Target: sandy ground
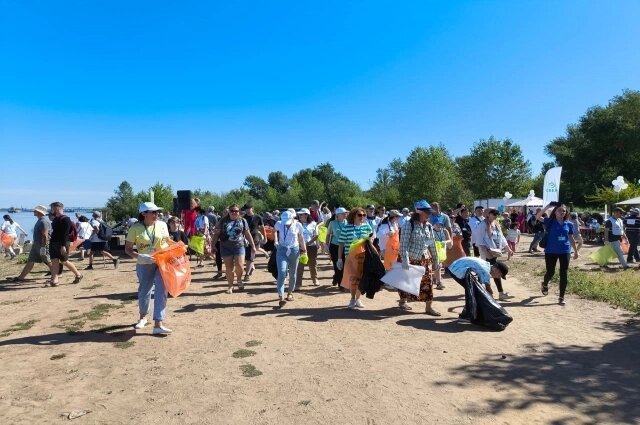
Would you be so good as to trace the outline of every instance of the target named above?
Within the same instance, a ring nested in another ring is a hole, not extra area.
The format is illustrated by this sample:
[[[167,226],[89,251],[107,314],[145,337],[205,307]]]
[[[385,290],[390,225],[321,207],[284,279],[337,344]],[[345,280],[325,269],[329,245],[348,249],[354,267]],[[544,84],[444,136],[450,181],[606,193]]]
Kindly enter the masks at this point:
[[[3,277],[15,275],[19,267],[0,258],[0,331],[24,321],[37,320],[31,328],[12,332],[0,338],[0,424],[44,424],[69,422],[68,413],[89,412],[72,422],[82,424],[377,424],[640,424],[640,326],[630,313],[603,304],[569,296],[567,307],[558,306],[555,286],[548,297],[540,296],[536,274],[513,273],[505,286],[517,299],[503,304],[515,320],[504,332],[496,333],[456,320],[464,302],[462,288],[448,278],[445,289],[437,292],[434,306],[444,314],[440,319],[424,315],[423,304],[414,304],[411,313],[397,309],[397,294],[383,290],[359,312],[345,309],[349,297],[330,286],[331,273],[328,257],[321,256],[321,287],[310,287],[308,280],[294,300],[278,310],[273,279],[266,272],[266,259],[259,257],[259,269],[244,292],[224,294],[226,283],[212,280],[214,271],[210,261],[204,269],[195,269],[190,291],[168,302],[167,324],[175,333],[165,338],[151,336],[151,326],[136,333],[131,325],[137,320],[136,288],[133,260],[124,260],[119,269],[97,267],[95,271],[86,271],[81,285],[71,285],[72,275],[66,271],[58,288],[42,288],[44,268],[35,268],[34,283],[6,284]],[[232,355],[251,341],[257,341],[252,357],[235,359]],[[112,304],[103,317],[79,317],[101,304]],[[242,365],[252,365],[263,374],[255,377],[243,377]],[[532,271],[542,259],[519,255],[517,260],[531,262]],[[76,332],[65,332],[74,321],[81,328]]]

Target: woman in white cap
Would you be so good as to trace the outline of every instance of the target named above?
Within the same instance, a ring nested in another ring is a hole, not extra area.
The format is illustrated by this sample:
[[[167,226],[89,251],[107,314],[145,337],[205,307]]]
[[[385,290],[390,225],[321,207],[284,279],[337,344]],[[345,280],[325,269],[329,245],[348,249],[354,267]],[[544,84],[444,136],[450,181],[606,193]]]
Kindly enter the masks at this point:
[[[303,228],[303,238],[305,243],[308,260],[307,264],[309,269],[313,285],[318,287],[317,268],[318,247],[317,242],[318,237],[317,224],[311,217],[310,210],[306,208],[303,208],[298,211],[297,216]],[[301,287],[305,266],[302,262],[299,262],[297,266],[297,273],[296,286],[297,288]]]
[[[153,335],[166,335],[173,332],[164,326],[167,292],[159,270],[151,254],[157,250],[167,247],[170,236],[166,223],[157,219],[161,209],[151,202],[144,202],[139,207],[139,214],[138,221],[130,228],[126,238],[125,251],[129,256],[137,260],[136,271],[139,283],[138,296],[139,311],[140,315],[139,320],[135,326],[136,329],[143,329],[147,322],[146,317],[150,310],[150,304],[152,289],[154,289],[154,310],[153,317],[154,323]],[[137,252],[133,250],[136,245]]]
[[[344,264],[344,255],[341,257],[338,256],[339,250],[339,242],[341,231],[347,223],[346,219],[348,211],[344,208],[340,207],[335,209],[334,216],[335,218],[329,222],[327,233],[327,242],[329,245],[329,252],[333,266],[334,274],[332,280],[333,287],[334,286],[340,285],[343,275],[343,270],[337,267],[337,263],[340,258]]]
[[[381,254],[384,259],[384,254],[389,237],[399,232],[398,219],[403,215],[397,210],[391,210],[387,216],[379,223],[377,231],[378,243],[381,253]]]
[[[277,289],[281,306],[285,304],[284,287],[284,282],[288,273],[289,279],[288,293],[285,301],[293,301],[293,294],[296,284],[297,265],[301,253],[306,253],[306,245],[303,236],[304,229],[300,223],[294,219],[294,215],[288,210],[281,213],[280,220],[274,226],[275,245],[277,250],[276,254],[277,270],[278,268]]]

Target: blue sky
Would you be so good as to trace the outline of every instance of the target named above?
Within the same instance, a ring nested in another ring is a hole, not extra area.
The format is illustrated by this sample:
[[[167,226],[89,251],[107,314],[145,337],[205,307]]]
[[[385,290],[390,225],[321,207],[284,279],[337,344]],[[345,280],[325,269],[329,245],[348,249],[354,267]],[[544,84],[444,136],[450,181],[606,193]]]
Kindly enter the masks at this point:
[[[57,198],[70,205],[101,205],[124,178],[140,191],[159,180],[177,189],[200,188],[219,192],[240,186],[247,174],[265,177],[273,169],[288,174],[326,161],[366,188],[375,177],[375,171],[397,157],[404,158],[416,146],[443,143],[455,157],[467,153],[475,141],[493,135],[519,142],[536,173],[546,159],[542,148],[593,105],[603,104],[626,88],[640,89],[640,1],[401,1],[284,1],[154,2],[19,1],[0,0],[0,141],[4,179],[0,189],[0,206],[48,203]]]

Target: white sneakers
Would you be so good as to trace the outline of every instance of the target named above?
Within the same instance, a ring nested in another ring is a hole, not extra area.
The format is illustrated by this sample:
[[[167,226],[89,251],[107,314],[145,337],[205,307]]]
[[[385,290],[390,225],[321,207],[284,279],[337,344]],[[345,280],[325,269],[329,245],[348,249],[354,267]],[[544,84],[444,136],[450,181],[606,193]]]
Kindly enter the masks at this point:
[[[163,326],[159,326],[161,327],[154,327],[153,332],[154,335],[167,335],[171,333],[172,331],[172,330]]]
[[[143,318],[138,321],[134,327],[136,329],[140,329],[144,328],[147,323],[147,319]]]
[[[363,308],[366,306],[359,300],[361,299],[356,300],[353,299],[349,301],[348,307],[350,309]]]
[[[500,293],[499,294],[499,300],[502,301],[508,300],[513,298],[515,297],[506,292],[502,292]]]

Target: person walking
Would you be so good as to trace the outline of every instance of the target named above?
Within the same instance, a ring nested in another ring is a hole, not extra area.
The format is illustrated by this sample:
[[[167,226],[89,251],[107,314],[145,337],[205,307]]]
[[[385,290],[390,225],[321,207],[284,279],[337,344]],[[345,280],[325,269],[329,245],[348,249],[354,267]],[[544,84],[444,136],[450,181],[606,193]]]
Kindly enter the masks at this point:
[[[545,231],[544,227],[543,222],[537,219],[537,215],[541,208],[536,209],[536,215],[534,215],[532,220],[529,220],[530,224],[529,226],[534,235],[532,242],[530,244],[528,251],[529,254],[533,254],[535,252],[539,252],[538,247],[539,243],[542,239],[544,235]],[[546,217],[543,211],[542,217]],[[517,230],[520,230],[519,226]]]
[[[624,220],[627,238],[629,242],[629,248],[627,256],[627,263],[640,262],[640,256],[638,251],[638,247],[640,239],[640,209],[636,208],[632,208],[629,210],[629,214]]]
[[[302,234],[305,243],[308,260],[306,265],[299,261],[297,267],[296,288],[301,288],[305,266],[308,266],[313,286],[318,286],[317,266],[318,248],[317,241],[318,237],[317,224],[311,217],[309,209],[303,208],[297,212],[298,219],[302,226],[303,230]]]
[[[6,252],[13,259],[16,255],[13,249],[13,246],[18,236],[17,232],[18,230],[26,236],[27,232],[16,222],[12,219],[10,215],[7,214],[3,216],[4,221],[0,227],[0,233],[2,236],[2,244]]]
[[[477,245],[477,239],[482,236],[482,232],[480,224],[484,222],[484,207],[480,206],[476,206],[474,210],[474,214],[469,220],[469,225],[472,233],[471,237],[471,241],[473,248],[473,252],[475,257],[480,257],[480,251]]]
[[[339,241],[342,230],[347,223],[346,219],[347,215],[347,209],[338,206],[334,212],[335,218],[329,222],[327,234],[327,243],[329,246],[329,251],[334,273],[332,279],[333,286],[339,286],[342,280],[343,274],[343,269],[337,267],[339,258],[344,264],[344,255],[339,256]]]
[[[486,215],[485,221],[478,227],[479,234],[476,243],[480,251],[480,257],[484,259],[493,265],[506,249],[509,256],[513,253],[507,242],[501,230],[501,227],[496,220],[500,213],[495,209],[489,209]],[[505,301],[513,298],[513,296],[503,290],[502,282],[500,278],[494,278],[494,282],[498,290],[499,295],[498,300]]]
[[[352,243],[361,239],[367,238],[371,239],[375,237],[375,233],[367,219],[367,214],[362,208],[356,207],[351,210],[346,218],[347,224],[343,227],[338,240],[338,254],[337,267],[344,271],[345,262],[351,262],[351,269],[361,276],[363,272],[364,254],[355,258],[349,255]],[[341,285],[350,291],[351,298],[347,308],[351,309],[366,307],[360,300],[361,294],[359,287],[359,278],[353,280],[343,274]],[[344,280],[351,279],[348,281]]]
[[[166,223],[157,219],[161,209],[151,202],[144,202],[138,207],[139,212],[138,221],[129,230],[126,237],[125,248],[126,254],[136,260],[136,274],[139,282],[138,295],[139,319],[134,328],[143,329],[147,323],[146,315],[149,315],[152,290],[154,294],[154,303],[153,318],[154,322],[153,335],[168,335],[173,331],[163,325],[166,314],[167,292],[160,272],[152,254],[156,251],[168,247],[170,236]]]
[[[253,238],[250,233],[248,224],[246,220],[240,216],[240,206],[237,204],[233,204],[228,207],[228,213],[219,221],[214,234],[212,244],[214,247],[219,240],[220,245],[221,256],[225,266],[225,270],[228,286],[227,293],[232,295],[234,283],[234,270],[237,284],[240,290],[244,289],[243,275],[244,271],[245,251],[247,242],[254,255],[256,249]]]
[[[380,249],[382,258],[384,258],[385,250],[390,237],[399,232],[399,228],[398,221],[402,214],[397,210],[391,210],[387,216],[378,224],[378,230],[377,234],[378,238],[378,245]]]
[[[76,224],[78,232],[78,240],[76,244],[75,244],[80,252],[80,259],[84,261],[86,253],[90,250],[91,246],[91,242],[90,240],[93,234],[93,228],[90,223],[89,219],[83,215],[79,215],[76,213],[78,220],[77,224]]]
[[[457,216],[455,221],[461,229],[461,237],[462,235],[461,245],[466,256],[471,256],[471,246],[472,230],[469,221],[469,212],[466,208],[462,208]]]
[[[61,264],[67,267],[74,274],[75,278],[72,283],[77,284],[81,281],[83,277],[78,271],[74,264],[68,261],[70,245],[70,231],[73,224],[68,216],[64,215],[64,205],[60,202],[54,202],[49,206],[54,217],[51,224],[52,230],[49,247],[49,255],[51,259],[51,265],[50,267],[51,279],[44,285],[54,287],[59,286],[59,277]]]
[[[120,259],[116,257],[109,252],[109,241],[102,239],[103,237],[108,238],[101,231],[107,225],[103,220],[101,211],[94,211],[90,223],[93,229],[92,235],[90,239],[91,245],[91,250],[89,256],[89,265],[85,268],[88,270],[93,270],[93,260],[95,255],[101,255],[104,262],[104,257],[110,258],[116,270],[120,264]]]
[[[570,221],[567,207],[562,204],[556,205],[553,209],[549,218],[543,218],[543,213],[553,206],[549,204],[536,213],[536,220],[544,222],[544,226],[547,231],[547,241],[545,249],[545,260],[546,272],[541,287],[541,291],[544,296],[548,295],[548,285],[555,273],[556,264],[560,262],[560,273],[559,296],[558,303],[563,306],[566,304],[564,297],[567,286],[568,278],[567,277],[572,247],[574,251],[574,259],[579,258],[578,250],[573,236],[575,232],[573,225]]]
[[[629,243],[624,229],[624,221],[621,219],[625,212],[622,208],[617,207],[612,211],[612,215],[605,223],[604,244],[610,244],[616,254],[621,265],[624,270],[628,269],[629,267],[626,261],[621,245],[623,240]]]
[[[277,282],[277,289],[281,307],[288,301],[293,301],[293,293],[296,287],[297,269],[300,253],[306,253],[305,242],[303,238],[303,227],[299,222],[294,219],[294,214],[287,210],[281,213],[280,217],[280,221],[276,222],[274,228],[274,241],[276,249],[276,261],[278,273]],[[284,289],[284,283],[288,275],[289,280],[288,283],[288,293],[285,300]]]
[[[263,219],[260,215],[255,214],[253,204],[247,201],[241,210],[245,212],[244,217],[248,225],[249,230],[253,238],[256,249],[262,251],[266,256],[269,254],[260,247],[260,241],[266,241],[266,236]],[[255,262],[256,251],[246,250],[245,257],[245,272],[244,281],[249,282],[252,274],[255,270],[254,260]]]
[[[425,302],[425,314],[433,316],[441,316],[441,313],[432,308],[433,298],[432,269],[434,264],[439,262],[435,246],[432,226],[429,220],[431,213],[431,205],[425,200],[420,200],[415,203],[414,207],[416,211],[409,221],[405,223],[400,232],[400,253],[399,260],[406,271],[410,264],[424,267],[425,271],[420,283],[419,295],[417,296],[399,290],[400,299],[399,307],[404,310],[412,310],[408,302]]]
[[[38,218],[33,230],[33,243],[26,263],[21,272],[17,277],[8,279],[14,282],[25,282],[27,276],[31,271],[36,263],[45,263],[50,269],[50,261],[48,249],[49,241],[51,230],[51,223],[47,216],[47,207],[40,205],[34,207],[34,216]]]

